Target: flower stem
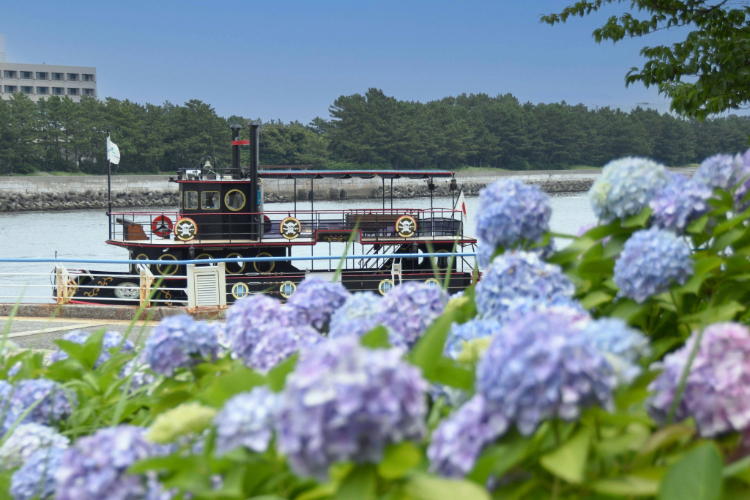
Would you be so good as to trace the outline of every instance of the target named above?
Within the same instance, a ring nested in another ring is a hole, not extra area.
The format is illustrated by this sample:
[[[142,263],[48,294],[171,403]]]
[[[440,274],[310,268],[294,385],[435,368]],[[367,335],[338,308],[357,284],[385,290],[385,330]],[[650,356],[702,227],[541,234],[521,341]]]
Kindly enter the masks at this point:
[[[678,386],[675,393],[674,398],[670,407],[666,423],[668,425],[672,423],[678,406],[681,400],[691,368],[698,351],[705,329],[701,329],[696,337],[695,341],[685,366],[683,369]]]

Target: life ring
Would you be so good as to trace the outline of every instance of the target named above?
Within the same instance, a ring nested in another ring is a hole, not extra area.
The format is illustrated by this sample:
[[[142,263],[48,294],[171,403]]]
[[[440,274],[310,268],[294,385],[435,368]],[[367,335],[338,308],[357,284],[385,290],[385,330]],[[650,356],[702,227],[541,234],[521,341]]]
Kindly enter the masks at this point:
[[[172,233],[173,228],[173,224],[172,220],[168,217],[164,215],[158,215],[153,221],[151,227],[153,233],[161,237],[165,237]]]

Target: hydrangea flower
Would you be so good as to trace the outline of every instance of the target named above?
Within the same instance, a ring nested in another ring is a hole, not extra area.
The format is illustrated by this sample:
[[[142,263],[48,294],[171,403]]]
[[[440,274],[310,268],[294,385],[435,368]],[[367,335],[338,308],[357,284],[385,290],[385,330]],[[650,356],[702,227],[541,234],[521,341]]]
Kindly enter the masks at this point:
[[[147,341],[145,347],[145,355],[150,368],[154,373],[171,376],[180,368],[191,368],[204,361],[212,361],[216,359],[219,348],[215,325],[211,325],[205,321],[196,321],[188,315],[166,317],[155,327],[152,335]]]
[[[611,406],[611,390],[617,385],[612,369],[604,357],[580,332],[580,326],[567,315],[548,312],[530,314],[514,322],[504,324],[502,335],[496,335],[477,367],[476,392],[484,397],[492,408],[496,418],[504,417],[509,425],[514,422],[521,435],[531,435],[541,422],[549,418],[558,417],[565,420],[578,419],[581,408],[592,405]]]
[[[508,427],[508,422],[501,413],[490,411],[487,407],[487,402],[482,395],[477,394],[446,419],[442,420],[431,436],[431,441],[426,453],[430,461],[430,471],[446,477],[457,478],[463,477],[472,470],[477,459],[485,446],[504,434]]]
[[[377,324],[376,317],[380,304],[381,297],[372,292],[358,292],[350,295],[345,302],[339,309],[335,311],[331,318],[328,338],[335,338],[346,335],[362,335],[373,329]]]
[[[22,467],[13,474],[9,491],[14,500],[44,500],[52,498],[55,493],[57,485],[56,474],[60,467],[65,453],[65,449],[53,446],[36,450],[25,462]]]
[[[122,352],[130,352],[134,351],[135,347],[132,341],[128,340],[123,341],[122,337],[118,332],[112,331],[107,331],[104,335],[102,343],[101,353],[94,365],[95,368],[107,361],[111,358],[110,349],[117,348],[122,344],[121,348]],[[82,345],[86,342],[91,335],[90,331],[74,330],[64,335],[61,339],[71,342]],[[51,363],[68,359],[68,353],[60,349],[52,353],[50,360]]]
[[[750,332],[746,326],[729,322],[713,324],[705,328],[701,342],[687,378],[684,392],[674,414],[678,420],[692,417],[701,436],[712,437],[729,432],[739,432],[750,428]],[[662,373],[647,387],[654,394],[647,403],[649,412],[656,422],[665,423],[682,374],[698,336],[698,332],[694,332],[682,348],[666,356],[661,364],[657,364],[655,368],[663,368]]]
[[[480,268],[485,269],[490,266],[494,254],[497,248],[493,245],[478,239],[476,252],[477,254],[477,258]],[[542,260],[545,260],[553,256],[556,248],[553,240],[549,244],[541,247],[536,247],[528,248],[524,251],[528,253],[534,254]]]
[[[75,394],[65,389],[58,383],[47,379],[25,379],[17,382],[6,395],[0,406],[0,415],[4,410],[5,418],[1,431],[6,432],[23,413],[32,405],[36,405],[20,423],[36,423],[50,425],[56,425],[71,415],[73,407],[77,402]],[[0,392],[7,392],[6,388]]]
[[[205,430],[216,413],[215,409],[210,407],[204,406],[197,402],[182,403],[176,407],[159,414],[149,428],[146,437],[149,441],[164,444],[173,442],[178,438],[197,434]]]
[[[503,179],[489,185],[480,192],[480,205],[482,209],[478,220],[477,235],[480,240],[487,243],[491,246],[501,246],[505,248],[514,248],[523,242],[534,242],[540,239],[544,233],[549,230],[549,222],[552,212],[549,197],[536,186],[526,184],[516,179]]]
[[[136,357],[126,363],[121,369],[119,375],[121,379],[132,375],[129,389],[131,392],[139,389],[156,381],[155,375],[147,369],[146,355],[146,351],[142,350]]]
[[[70,448],[66,451],[56,476],[58,482],[56,500],[75,500],[138,499],[144,497],[148,490],[145,475],[127,474],[127,469],[136,462],[159,454],[162,448],[147,441],[144,437],[144,429],[134,426],[122,425],[117,427],[102,428],[90,436],[82,437]]]
[[[617,318],[604,318],[588,322],[581,333],[598,349],[603,353],[613,368],[619,382],[625,384],[629,384],[641,374],[641,368],[637,363],[640,358],[650,354],[649,339],[638,331],[630,327],[623,321]]]
[[[641,212],[648,205],[656,190],[668,183],[670,177],[665,167],[649,159],[633,157],[626,157],[610,162],[604,166],[602,173],[594,182],[589,192],[590,201],[595,215],[604,223],[608,223],[618,219],[623,219]]]
[[[242,446],[259,453],[265,452],[268,448],[272,435],[273,424],[278,405],[279,396],[264,386],[253,388],[250,392],[239,394],[228,400],[213,421],[216,428],[216,455],[222,455],[238,447]]]
[[[10,436],[5,436],[6,440],[0,447],[0,470],[9,470],[20,466],[30,457],[32,453],[40,449],[52,447],[66,448],[69,443],[69,439],[63,436],[54,429],[47,426],[35,423],[28,423],[17,426]]]
[[[739,212],[746,210],[750,205],[750,201],[743,201],[750,190],[750,148],[741,157],[742,165],[735,174],[736,184],[736,189],[734,193],[735,208]]]
[[[667,291],[673,283],[684,284],[693,273],[691,251],[685,242],[673,233],[653,227],[647,230],[641,230],[634,233],[626,242],[614,268],[614,281],[620,289],[620,294],[641,303],[650,297]]]
[[[249,367],[264,373],[302,348],[308,347],[323,340],[322,336],[314,328],[307,326],[297,326],[295,327],[286,327],[269,332],[260,339],[248,357],[244,359],[245,365]]]
[[[705,159],[692,177],[693,181],[708,187],[712,191],[717,188],[725,190],[733,188],[738,181],[742,180],[737,176],[742,169],[743,163],[741,155],[718,154]]]
[[[510,304],[520,299],[528,299],[534,301],[550,301],[558,297],[571,297],[576,289],[558,266],[542,262],[537,255],[526,252],[510,252],[496,257],[476,287],[476,305],[481,318],[486,319],[499,319],[509,308]]]
[[[650,202],[653,224],[662,229],[672,230],[678,233],[683,233],[689,223],[700,217],[710,209],[707,201],[712,195],[712,190],[704,184],[691,180],[680,174],[671,174],[669,183],[657,189]]]
[[[226,333],[228,342],[232,352],[232,356],[236,359],[248,359],[259,340],[271,332],[284,327],[302,325],[301,318],[294,310],[275,299],[266,295],[250,295],[235,302],[233,306],[228,309],[226,316]]]
[[[301,315],[305,323],[311,325],[320,331],[324,331],[332,316],[338,308],[342,306],[350,294],[340,283],[329,282],[317,277],[308,277],[301,282],[292,296],[288,299],[287,304]]]
[[[457,359],[464,349],[467,343],[478,339],[490,337],[501,330],[501,322],[494,320],[473,319],[463,324],[453,323],[448,334],[444,350],[444,354],[453,359]]]
[[[389,444],[411,439],[421,439],[424,435],[427,408],[425,398],[427,384],[416,367],[410,365],[401,359],[403,352],[399,348],[383,349],[369,349],[361,347],[356,336],[346,336],[319,344],[302,352],[295,370],[288,376],[275,420],[279,450],[288,457],[291,468],[300,476],[314,476],[325,481],[330,464],[342,461],[353,461],[359,463],[378,463],[382,458],[384,449]]]
[[[379,311],[376,316],[376,321],[389,329],[389,340],[392,345],[407,348],[412,347],[434,320],[441,315],[448,300],[447,296],[441,288],[424,282],[406,282],[395,287],[381,299]]]

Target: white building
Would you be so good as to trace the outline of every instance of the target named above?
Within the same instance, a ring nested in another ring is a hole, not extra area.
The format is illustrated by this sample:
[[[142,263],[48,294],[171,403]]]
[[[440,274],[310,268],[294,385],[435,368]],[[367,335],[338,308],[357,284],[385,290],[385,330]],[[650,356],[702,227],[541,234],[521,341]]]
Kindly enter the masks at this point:
[[[15,93],[21,92],[25,94],[35,102],[51,95],[66,96],[76,102],[80,101],[81,96],[97,97],[96,80],[96,68],[92,67],[37,64],[7,63],[5,53],[5,36],[0,34],[0,98],[7,100]]]

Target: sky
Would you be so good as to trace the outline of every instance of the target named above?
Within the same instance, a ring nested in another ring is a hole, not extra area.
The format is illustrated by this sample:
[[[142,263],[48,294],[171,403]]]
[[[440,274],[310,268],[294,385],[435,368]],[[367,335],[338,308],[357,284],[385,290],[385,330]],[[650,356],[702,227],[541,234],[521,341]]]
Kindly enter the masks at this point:
[[[254,1],[130,0],[123,2],[66,1],[36,0],[32,2],[4,2],[0,16],[0,32],[6,35],[8,62],[96,66],[100,100],[109,97],[159,105],[167,100],[178,105],[194,98],[211,104],[221,116],[235,115],[307,123],[317,115],[328,119],[328,108],[339,95],[364,94],[371,86],[399,99],[425,102],[463,93],[512,94],[522,102],[560,102],[631,109],[638,104],[667,113],[670,104],[655,90],[636,84],[626,89],[624,79],[629,68],[644,64],[639,52],[643,46],[667,43],[685,37],[685,32],[664,32],[618,43],[595,44],[591,33],[612,14],[621,14],[628,4],[610,6],[607,11],[552,27],[538,23],[540,15],[560,11],[574,0],[417,1],[295,0]]]

